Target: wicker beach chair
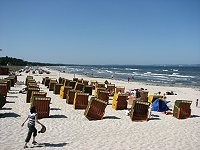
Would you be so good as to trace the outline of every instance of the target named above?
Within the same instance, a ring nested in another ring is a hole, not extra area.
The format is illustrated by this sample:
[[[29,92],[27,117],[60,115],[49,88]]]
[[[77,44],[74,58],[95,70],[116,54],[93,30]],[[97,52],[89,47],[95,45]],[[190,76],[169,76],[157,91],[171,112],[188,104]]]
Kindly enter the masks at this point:
[[[177,118],[178,119],[183,119],[190,118],[191,116],[191,110],[190,108],[192,101],[184,100],[176,100],[175,103],[173,112],[173,116]]]
[[[132,121],[147,121],[148,119],[148,113],[149,103],[147,102],[142,101],[138,100],[135,100],[135,102],[134,100],[131,108],[130,117]]]
[[[73,81],[78,82],[78,78],[73,78]]]
[[[27,81],[30,79],[33,79],[33,76],[27,76],[26,78],[25,85],[27,85]]]
[[[89,93],[89,95],[93,95],[92,94],[93,87],[89,85],[85,85],[84,89],[84,93]]]
[[[54,86],[54,92],[52,93],[56,94],[60,94],[60,89],[62,85],[63,87],[63,84],[56,83]]]
[[[77,82],[74,88],[76,90],[83,91],[84,85],[83,83]]]
[[[74,103],[74,99],[75,95],[77,92],[81,92],[82,91],[75,90],[73,89],[69,91],[69,96],[67,100],[66,98],[66,103],[69,104],[73,104]]]
[[[89,81],[87,80],[82,80],[82,82],[84,85],[84,86],[88,85]]]
[[[140,100],[143,101],[148,102],[148,91],[141,91],[140,94]]]
[[[53,91],[54,89],[55,84],[57,83],[57,79],[51,79],[49,83],[49,91]]]
[[[7,86],[7,92],[10,90],[11,86],[11,81],[6,79],[2,79],[1,81],[0,79],[0,84],[6,84]]]
[[[127,103],[128,95],[126,94],[121,94],[115,93],[113,97],[112,106],[112,108],[116,110],[120,110],[127,109]]]
[[[33,99],[34,103],[33,103],[37,111],[38,119],[40,119],[44,118],[49,117],[50,109],[50,104],[51,98],[49,97],[33,97]]]
[[[68,79],[64,79],[63,83],[64,81],[63,85],[64,83],[64,86],[69,86],[70,80]]]
[[[36,91],[32,91],[31,97],[30,101],[31,107],[34,106],[34,97],[46,97],[47,95],[47,93],[46,92],[42,92],[38,91],[40,92]]]
[[[123,86],[117,86],[115,89],[115,93],[125,93],[125,87]]]
[[[103,119],[103,117],[105,113],[105,109],[107,105],[107,103],[106,102],[96,98],[97,97],[91,97],[91,98],[88,104],[86,109],[85,110],[84,114],[88,120],[99,120]]]
[[[4,78],[11,81],[11,87],[15,87],[14,86],[16,82],[14,81],[16,81],[15,76],[10,76],[6,78]]]
[[[98,82],[96,85],[97,88],[105,88],[105,83]]]
[[[0,95],[7,97],[7,91],[8,93],[7,84],[1,84],[0,82]]]
[[[69,86],[61,86],[60,91],[60,98],[65,99],[68,97],[69,90],[70,90],[73,88]]]
[[[97,87],[96,86],[94,95],[96,98],[100,90],[101,91],[106,91],[106,88],[99,88]]]
[[[112,96],[114,95],[115,91],[115,84],[107,84],[107,86],[106,90],[109,91],[109,95]]]
[[[73,87],[71,88],[74,89],[76,85],[76,81],[70,81],[69,86]]]
[[[74,103],[72,104],[74,104],[74,108],[77,109],[86,109],[86,108],[88,104],[88,100],[89,94],[87,93],[77,92],[75,95],[74,99]]]
[[[31,98],[33,90],[34,91],[39,92],[40,90],[40,88],[28,88],[27,90],[26,103],[30,103]]]
[[[105,101],[108,105],[109,101],[109,92],[105,91],[99,91],[97,97],[99,99]]]
[[[90,84],[93,88],[94,91],[95,87],[95,86],[97,82],[96,80],[92,80],[91,79]]]
[[[48,87],[46,88],[49,88],[49,84],[51,79],[49,78],[45,78],[45,80],[44,85]]]

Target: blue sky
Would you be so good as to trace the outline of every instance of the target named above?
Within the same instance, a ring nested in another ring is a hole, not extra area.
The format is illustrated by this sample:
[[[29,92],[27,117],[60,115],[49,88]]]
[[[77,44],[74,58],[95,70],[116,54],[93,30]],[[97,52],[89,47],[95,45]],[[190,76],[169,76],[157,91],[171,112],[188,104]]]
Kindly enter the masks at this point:
[[[200,0],[33,0],[0,0],[0,48],[4,50],[0,52],[0,56],[7,56],[19,58],[30,61],[71,64],[150,64],[200,64]]]

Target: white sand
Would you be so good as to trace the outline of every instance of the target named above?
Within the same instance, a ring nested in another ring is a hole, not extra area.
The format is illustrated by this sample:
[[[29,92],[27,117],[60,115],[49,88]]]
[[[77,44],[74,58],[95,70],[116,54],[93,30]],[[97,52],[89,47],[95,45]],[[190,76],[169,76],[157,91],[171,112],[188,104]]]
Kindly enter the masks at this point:
[[[173,91],[178,95],[167,96],[167,99],[171,101],[169,105],[173,108],[175,99],[193,100],[191,107],[192,111],[192,115],[197,115],[194,117],[182,120],[178,120],[171,115],[167,115],[153,111],[153,119],[146,122],[132,122],[129,116],[126,116],[124,110],[119,110],[117,111],[111,108],[111,105],[108,105],[103,120],[93,121],[89,121],[84,115],[84,110],[74,110],[73,105],[66,104],[65,100],[60,98],[59,95],[54,95],[52,91],[50,93],[44,85],[40,84],[41,89],[48,92],[47,96],[51,96],[52,100],[50,113],[51,117],[42,119],[39,121],[47,126],[47,131],[43,134],[38,134],[36,140],[42,145],[35,146],[31,145],[32,139],[27,146],[32,147],[27,149],[79,149],[96,150],[101,149],[105,150],[110,149],[125,150],[132,149],[137,150],[141,149],[158,150],[162,149],[163,150],[175,150],[195,150],[199,149],[200,145],[200,130],[199,132],[200,124],[200,107],[196,108],[195,103],[196,99],[200,97],[200,89],[195,89],[184,87],[170,87],[146,85],[145,84],[133,82],[129,83],[121,81],[117,81],[108,79],[109,82],[115,83],[116,86],[125,86],[127,90],[137,88],[147,88],[150,94],[160,91],[163,93],[167,91]],[[11,90],[7,98],[8,103],[0,111],[0,150],[16,150],[23,149],[24,141],[26,137],[28,129],[26,125],[22,128],[21,126],[29,111],[30,104],[26,103],[26,94],[21,94],[17,92],[25,86],[23,85],[15,85]],[[74,74],[60,73],[53,71],[48,75],[34,75],[34,79],[41,82],[43,77],[58,78],[60,76],[68,79],[72,79]],[[106,79],[89,78],[82,76],[75,76],[87,80],[96,80],[103,83]],[[22,76],[18,76],[18,81],[25,81],[26,76],[31,74],[22,73]],[[37,129],[39,130],[40,126],[36,125]]]

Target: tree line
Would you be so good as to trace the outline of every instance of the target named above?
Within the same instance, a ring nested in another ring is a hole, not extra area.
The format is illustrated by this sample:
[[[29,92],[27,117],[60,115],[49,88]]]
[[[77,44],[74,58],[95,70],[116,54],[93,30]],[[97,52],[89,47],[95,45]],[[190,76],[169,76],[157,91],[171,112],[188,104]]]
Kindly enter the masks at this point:
[[[64,66],[64,64],[56,64],[48,63],[32,62],[24,61],[24,60],[11,57],[5,56],[7,57],[0,57],[0,65],[3,66]]]

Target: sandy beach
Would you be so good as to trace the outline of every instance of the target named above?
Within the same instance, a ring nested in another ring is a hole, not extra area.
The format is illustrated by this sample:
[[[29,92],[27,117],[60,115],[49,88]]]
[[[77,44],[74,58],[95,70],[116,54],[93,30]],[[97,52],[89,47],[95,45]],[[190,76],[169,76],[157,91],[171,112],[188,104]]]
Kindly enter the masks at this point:
[[[149,121],[137,122],[132,122],[129,116],[125,116],[125,110],[116,110],[112,109],[111,100],[109,105],[106,108],[103,120],[93,121],[89,121],[84,115],[84,110],[75,110],[73,105],[66,104],[65,100],[56,95],[41,83],[43,77],[57,78],[62,77],[68,79],[72,79],[75,74],[61,73],[54,70],[50,70],[51,74],[43,74],[21,73],[21,76],[18,76],[18,83],[25,82],[27,75],[31,75],[35,80],[40,82],[39,86],[41,90],[47,92],[47,96],[51,97],[50,112],[50,118],[39,119],[47,128],[46,132],[37,136],[36,139],[39,144],[35,146],[31,144],[32,140],[28,143],[29,149],[41,150],[44,149],[59,149],[96,150],[100,149],[105,150],[127,150],[131,149],[138,150],[144,149],[145,150],[198,150],[200,146],[199,136],[200,138],[200,103],[198,108],[195,106],[197,98],[200,99],[200,88],[182,87],[159,86],[147,85],[143,83],[118,81],[114,79],[107,79],[110,82],[115,84],[117,86],[125,86],[126,91],[131,89],[140,88],[144,88],[148,90],[150,95],[160,91],[162,94],[168,91],[172,91],[178,95],[167,95],[167,100],[171,101],[168,105],[172,110],[176,99],[185,100],[191,100],[192,117],[187,119],[180,120],[172,116],[157,112],[152,112],[152,117]],[[26,86],[23,84],[17,84],[8,92],[7,102],[4,107],[0,110],[0,150],[19,150],[23,148],[28,130],[27,126],[21,127],[21,125],[29,113],[30,104],[26,102],[26,94],[19,93],[19,91]],[[89,81],[94,80],[100,82],[104,82],[106,79],[98,78],[89,78],[85,76],[76,75],[77,78],[82,78]],[[37,123],[36,127],[38,131],[41,127]]]

